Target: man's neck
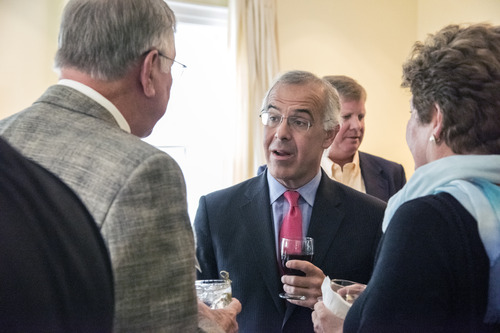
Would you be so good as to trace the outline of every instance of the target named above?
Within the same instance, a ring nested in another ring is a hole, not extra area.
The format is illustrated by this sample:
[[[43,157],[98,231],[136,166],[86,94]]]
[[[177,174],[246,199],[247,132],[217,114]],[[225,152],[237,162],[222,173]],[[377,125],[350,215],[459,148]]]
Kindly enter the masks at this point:
[[[344,165],[348,163],[352,163],[354,158],[354,154],[350,156],[335,155],[330,152],[328,155],[328,158],[338,165],[343,169]]]
[[[131,77],[127,76],[121,79],[110,81],[95,79],[86,73],[70,68],[65,68],[61,70],[60,79],[67,79],[79,82],[91,88],[96,91],[113,104],[119,111],[126,120],[129,125],[132,134],[137,135],[135,132],[135,122],[134,107],[138,102],[137,94],[135,92]]]

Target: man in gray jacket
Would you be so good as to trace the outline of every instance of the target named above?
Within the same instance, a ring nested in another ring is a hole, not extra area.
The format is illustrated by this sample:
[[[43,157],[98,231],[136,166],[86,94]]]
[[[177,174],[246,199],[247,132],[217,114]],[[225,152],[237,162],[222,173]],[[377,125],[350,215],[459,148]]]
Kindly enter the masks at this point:
[[[149,134],[166,109],[172,83],[171,67],[178,65],[174,40],[175,15],[163,0],[110,0],[106,1],[70,0],[63,14],[55,63],[62,81],[48,89],[31,107],[0,122],[0,134],[25,155],[56,174],[78,194],[88,208],[102,232],[110,252],[115,282],[116,311],[114,325],[114,331],[147,331],[192,332],[197,330],[197,303],[194,286],[195,276],[194,240],[187,210],[185,183],[180,168],[170,156],[140,140]],[[237,330],[235,318],[241,307],[237,300],[227,308],[213,314],[227,331]]]

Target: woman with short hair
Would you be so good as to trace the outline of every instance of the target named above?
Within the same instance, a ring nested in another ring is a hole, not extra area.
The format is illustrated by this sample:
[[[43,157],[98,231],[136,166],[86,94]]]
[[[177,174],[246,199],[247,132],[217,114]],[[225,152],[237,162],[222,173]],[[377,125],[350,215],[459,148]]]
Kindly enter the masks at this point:
[[[352,306],[344,322],[328,311],[322,302],[318,302],[312,315],[316,332],[406,332],[500,332],[500,27],[487,24],[451,25],[428,37],[425,43],[416,42],[410,56],[403,66],[403,87],[410,88],[412,94],[410,119],[407,126],[406,139],[415,162],[416,171],[403,189],[389,200],[383,223],[384,236],[381,241],[373,275],[365,290]]]

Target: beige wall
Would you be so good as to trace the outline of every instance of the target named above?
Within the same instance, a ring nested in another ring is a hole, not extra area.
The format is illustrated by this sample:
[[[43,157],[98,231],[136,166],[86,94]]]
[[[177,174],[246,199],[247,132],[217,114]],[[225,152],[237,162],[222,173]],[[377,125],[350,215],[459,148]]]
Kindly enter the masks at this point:
[[[400,89],[401,65],[415,40],[420,39],[449,23],[489,21],[500,25],[500,0],[494,0],[340,0],[276,0],[278,5],[277,13],[281,70],[301,69],[312,71],[318,75],[343,74],[356,78],[367,90],[367,129],[361,149],[402,163],[410,176],[413,171],[413,162],[405,142],[405,129],[408,113],[409,93]],[[65,0],[0,0],[0,119],[29,106],[50,84],[57,82],[57,75],[52,71],[53,59],[56,50],[57,34],[60,15]]]
[[[333,0],[278,0],[278,13],[281,70],[300,69],[309,70],[321,76],[339,74],[351,76],[364,86],[368,95],[365,139],[360,149],[403,163],[407,172],[413,171],[413,164],[405,142],[405,126],[408,115],[408,93],[399,88],[401,73],[401,65],[414,41],[417,30],[417,0],[402,1],[398,0],[371,1],[357,0],[345,1]]]
[[[297,69],[309,70],[321,76],[325,75],[342,74],[351,76],[356,79],[366,88],[368,95],[367,105],[366,131],[361,150],[403,163],[408,176],[412,175],[414,169],[413,160],[406,146],[405,137],[406,122],[409,116],[409,93],[400,88],[401,66],[416,38],[420,39],[449,23],[489,21],[500,25],[500,0],[379,0],[375,1],[361,0],[278,0],[278,11],[280,66],[282,71]]]
[[[428,33],[435,32],[447,24],[470,23],[488,22],[494,24],[500,24],[500,0],[495,0],[419,0],[418,13],[418,39],[424,39]]]
[[[14,113],[28,106],[41,95],[48,85],[57,82],[57,75],[52,71],[53,59],[57,45],[57,34],[59,21],[63,0],[0,0],[0,119]]]

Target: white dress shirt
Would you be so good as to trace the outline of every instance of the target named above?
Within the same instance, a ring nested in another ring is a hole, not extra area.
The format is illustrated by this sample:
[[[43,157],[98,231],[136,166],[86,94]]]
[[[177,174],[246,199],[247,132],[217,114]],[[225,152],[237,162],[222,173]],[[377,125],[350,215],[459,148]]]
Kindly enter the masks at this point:
[[[341,183],[364,193],[366,193],[365,185],[362,177],[360,165],[359,160],[359,153],[357,150],[353,158],[353,161],[345,164],[343,168],[339,165],[333,162],[327,155],[327,151],[325,151],[321,162],[321,166],[328,175],[331,178]]]
[[[131,130],[129,124],[117,108],[107,99],[99,93],[93,89],[82,83],[77,81],[67,79],[63,79],[58,82],[58,84],[70,87],[80,92],[98,103],[111,113],[111,114],[117,122],[120,128],[129,133],[131,133]]]

